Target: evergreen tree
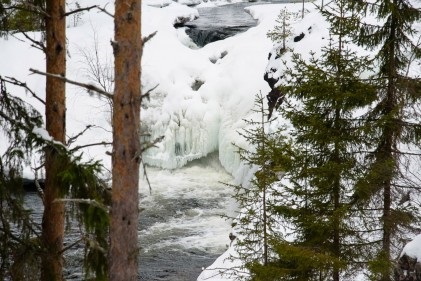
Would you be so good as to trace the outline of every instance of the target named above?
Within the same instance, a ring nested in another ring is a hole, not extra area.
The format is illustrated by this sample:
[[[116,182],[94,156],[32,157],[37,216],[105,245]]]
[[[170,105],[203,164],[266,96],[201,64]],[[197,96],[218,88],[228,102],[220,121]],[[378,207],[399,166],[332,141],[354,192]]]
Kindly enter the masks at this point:
[[[406,204],[401,205],[399,201],[413,190],[420,190],[419,171],[411,168],[418,162],[420,154],[411,151],[420,148],[420,124],[414,118],[419,112],[417,108],[421,89],[421,83],[420,79],[409,77],[409,71],[411,60],[421,58],[421,48],[414,43],[417,31],[413,25],[421,20],[421,10],[412,6],[410,1],[404,0],[393,0],[391,1],[353,1],[353,9],[364,16],[373,15],[379,20],[379,24],[367,23],[360,20],[359,27],[359,32],[354,35],[360,45],[375,51],[378,70],[374,78],[378,86],[376,99],[371,108],[364,117],[367,125],[367,133],[370,137],[365,158],[368,163],[364,178],[359,184],[355,194],[355,200],[366,206],[373,206],[380,211],[372,210],[372,229],[377,228],[380,220],[381,235],[380,245],[375,258],[371,263],[371,278],[375,280],[390,281],[392,272],[392,255],[396,254],[402,243],[398,239],[406,232],[414,230],[414,225],[420,222],[409,195]]]
[[[68,212],[72,224],[78,223],[83,231],[80,243],[76,243],[72,246],[84,246],[85,254],[83,259],[86,279],[105,280],[107,275],[107,268],[106,264],[108,239],[108,212],[109,196],[105,185],[98,177],[101,172],[101,164],[95,161],[86,162],[82,160],[82,154],[77,154],[77,150],[68,149],[63,146],[45,138],[36,132],[43,126],[41,114],[22,100],[9,94],[6,88],[6,82],[17,84],[16,80],[11,80],[0,78],[1,91],[0,108],[0,126],[9,141],[8,148],[0,158],[0,279],[5,280],[39,280],[41,273],[41,259],[48,251],[47,245],[42,242],[40,222],[33,221],[30,211],[24,204],[24,192],[22,182],[22,165],[30,165],[31,155],[39,155],[44,153],[44,148],[55,150],[60,160],[60,172],[57,177],[61,188],[60,200],[78,203]],[[39,196],[45,201],[43,190],[39,187]]]
[[[240,158],[247,166],[253,174],[249,183],[241,185],[234,185],[235,193],[234,197],[239,204],[240,213],[237,218],[233,222],[238,230],[235,234],[236,238],[235,247],[238,256],[244,264],[245,268],[241,267],[227,272],[236,276],[237,278],[249,280],[251,278],[247,273],[248,270],[258,265],[265,267],[270,263],[273,257],[273,250],[270,249],[270,241],[276,239],[281,239],[280,232],[276,228],[279,223],[276,216],[273,215],[273,207],[278,199],[278,194],[274,184],[279,181],[283,173],[281,168],[287,159],[284,155],[286,150],[288,150],[288,145],[283,142],[283,137],[280,137],[280,130],[271,133],[269,121],[265,121],[267,117],[264,106],[265,98],[260,95],[256,97],[254,114],[255,120],[246,120],[248,127],[241,134],[249,145],[250,149],[239,148]]]
[[[267,280],[330,280],[339,281],[341,277],[351,274],[358,263],[362,249],[359,232],[353,224],[353,215],[350,209],[351,195],[363,169],[358,154],[365,141],[365,136],[361,126],[356,117],[356,111],[366,108],[374,99],[375,87],[364,82],[359,75],[369,67],[369,61],[365,58],[361,58],[348,48],[347,33],[354,28],[354,16],[347,13],[347,1],[337,0],[324,7],[322,12],[330,23],[330,44],[322,50],[320,59],[313,54],[308,62],[297,55],[293,55],[293,68],[286,71],[287,82],[279,89],[286,94],[286,100],[281,109],[283,116],[290,121],[293,127],[292,133],[294,150],[291,161],[291,165],[287,167],[286,174],[290,184],[286,185],[283,192],[285,201],[276,208],[278,214],[291,224],[291,231],[295,237],[293,242],[278,241],[274,243],[279,259],[273,266],[281,277]],[[269,273],[256,267],[256,275]]]
[[[285,8],[280,11],[276,21],[279,24],[275,26],[273,30],[268,31],[267,36],[273,41],[278,43],[282,42],[282,49],[283,53],[286,49],[286,39],[292,34],[292,30],[290,22],[292,14],[286,9],[288,8]]]
[[[9,145],[6,151],[0,158],[0,280],[38,280],[39,274],[39,253],[41,252],[39,242],[39,227],[32,220],[28,211],[23,206],[23,198],[24,192],[21,178],[20,177],[23,163],[27,163],[30,156],[33,151],[38,148],[40,144],[35,135],[30,133],[34,128],[42,125],[42,116],[33,108],[20,99],[10,96],[7,91],[5,82],[0,78],[0,127],[2,132],[9,141]]]
[[[4,0],[0,2],[0,37],[11,33],[33,31],[45,31],[45,21],[44,19],[47,14],[46,11],[46,0],[30,0],[18,1]]]

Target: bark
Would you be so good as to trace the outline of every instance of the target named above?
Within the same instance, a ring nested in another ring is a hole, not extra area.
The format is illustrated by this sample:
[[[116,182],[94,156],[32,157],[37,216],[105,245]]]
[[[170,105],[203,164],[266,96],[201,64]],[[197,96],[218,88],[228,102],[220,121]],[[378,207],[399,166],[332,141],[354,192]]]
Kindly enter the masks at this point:
[[[41,280],[48,281],[63,280],[62,272],[63,266],[62,250],[63,246],[64,226],[64,207],[63,203],[55,203],[54,201],[61,196],[59,181],[57,175],[60,171],[60,161],[56,152],[52,149],[47,149],[45,163],[46,177],[44,195],[44,211],[42,225],[42,238],[43,242],[46,247],[46,251],[42,258],[42,263]],[[66,68],[66,30],[64,14],[65,10],[65,0],[48,0],[46,3],[46,11],[49,16],[46,19],[46,72],[65,76]],[[65,83],[57,78],[46,77],[46,128],[50,135],[56,140],[65,143]]]
[[[141,0],[117,0],[115,4],[115,39],[112,43],[115,59],[115,86],[113,104],[113,135],[112,174],[113,178],[112,189],[109,266],[110,281],[137,280],[138,235],[137,231],[138,221],[138,199],[140,152],[140,140],[139,136],[140,124],[140,64],[142,48],[141,31]]]

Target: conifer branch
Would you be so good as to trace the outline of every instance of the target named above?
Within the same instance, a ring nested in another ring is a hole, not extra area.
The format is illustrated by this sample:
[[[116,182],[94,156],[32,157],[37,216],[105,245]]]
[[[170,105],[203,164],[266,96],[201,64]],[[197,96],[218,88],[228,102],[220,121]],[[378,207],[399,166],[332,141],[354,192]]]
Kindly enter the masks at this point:
[[[50,15],[44,10],[42,8],[28,2],[22,2],[21,5],[13,5],[6,7],[1,7],[5,10],[19,10],[31,12],[36,13],[43,16],[50,18]]]
[[[33,73],[45,76],[56,78],[61,80],[67,83],[79,86],[84,88],[88,90],[89,93],[89,91],[93,91],[107,98],[112,99],[113,99],[113,94],[103,90],[96,86],[92,84],[88,84],[79,82],[72,80],[69,79],[63,76],[57,74],[53,74],[44,72],[34,69],[30,68],[29,71],[33,72]]]

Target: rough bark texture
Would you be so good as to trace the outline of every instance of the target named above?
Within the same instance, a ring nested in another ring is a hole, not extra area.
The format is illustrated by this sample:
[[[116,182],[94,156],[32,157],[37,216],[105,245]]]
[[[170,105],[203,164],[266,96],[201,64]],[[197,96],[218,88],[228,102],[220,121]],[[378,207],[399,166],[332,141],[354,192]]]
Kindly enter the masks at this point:
[[[140,76],[141,72],[140,65],[142,48],[141,33],[141,0],[116,0],[115,5],[115,40],[112,44],[115,58],[115,87],[113,103],[113,167],[112,174],[113,178],[112,189],[111,221],[110,230],[110,256],[109,263],[110,281],[126,281],[137,280],[138,268],[137,258],[138,252],[138,203],[140,148],[139,130],[140,126]]]
[[[47,149],[45,162],[46,176],[44,195],[45,202],[42,226],[42,236],[43,242],[47,249],[46,253],[42,257],[42,268],[41,279],[45,281],[50,281],[63,280],[62,273],[63,261],[61,252],[63,247],[64,225],[64,207],[63,203],[55,203],[54,200],[60,197],[60,187],[57,177],[60,167],[58,158],[55,152],[51,149]],[[63,17],[65,10],[65,0],[47,0],[46,5],[48,16],[46,19],[46,70],[48,73],[57,74],[65,76],[66,66],[66,48],[65,17]],[[50,135],[56,140],[65,143],[65,83],[59,79],[48,77],[46,79],[46,128]]]

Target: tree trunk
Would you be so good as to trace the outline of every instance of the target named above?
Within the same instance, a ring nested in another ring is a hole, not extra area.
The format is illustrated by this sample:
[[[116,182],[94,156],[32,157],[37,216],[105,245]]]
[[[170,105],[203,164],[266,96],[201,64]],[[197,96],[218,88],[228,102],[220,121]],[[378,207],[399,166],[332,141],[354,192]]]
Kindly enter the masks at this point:
[[[43,242],[46,247],[46,252],[42,257],[42,263],[41,280],[46,281],[50,281],[63,280],[62,271],[63,263],[62,254],[64,230],[64,204],[53,201],[60,197],[60,185],[56,175],[60,172],[60,165],[57,153],[52,149],[47,149],[45,163],[46,177],[44,195],[44,211],[42,223],[42,238]],[[46,17],[46,70],[48,73],[57,74],[65,76],[66,68],[66,30],[64,13],[65,13],[65,0],[48,0],[46,3],[46,11],[49,17]],[[49,134],[56,140],[65,144],[65,83],[59,79],[48,77],[46,79],[46,128]]]
[[[109,265],[110,281],[126,281],[137,280],[138,234],[137,230],[138,220],[138,201],[140,150],[140,140],[139,136],[140,124],[140,76],[141,72],[140,65],[142,48],[141,31],[141,0],[116,0],[115,5],[115,40],[112,44],[115,58],[115,86],[113,104],[113,134],[112,175],[113,179],[112,188]]]

